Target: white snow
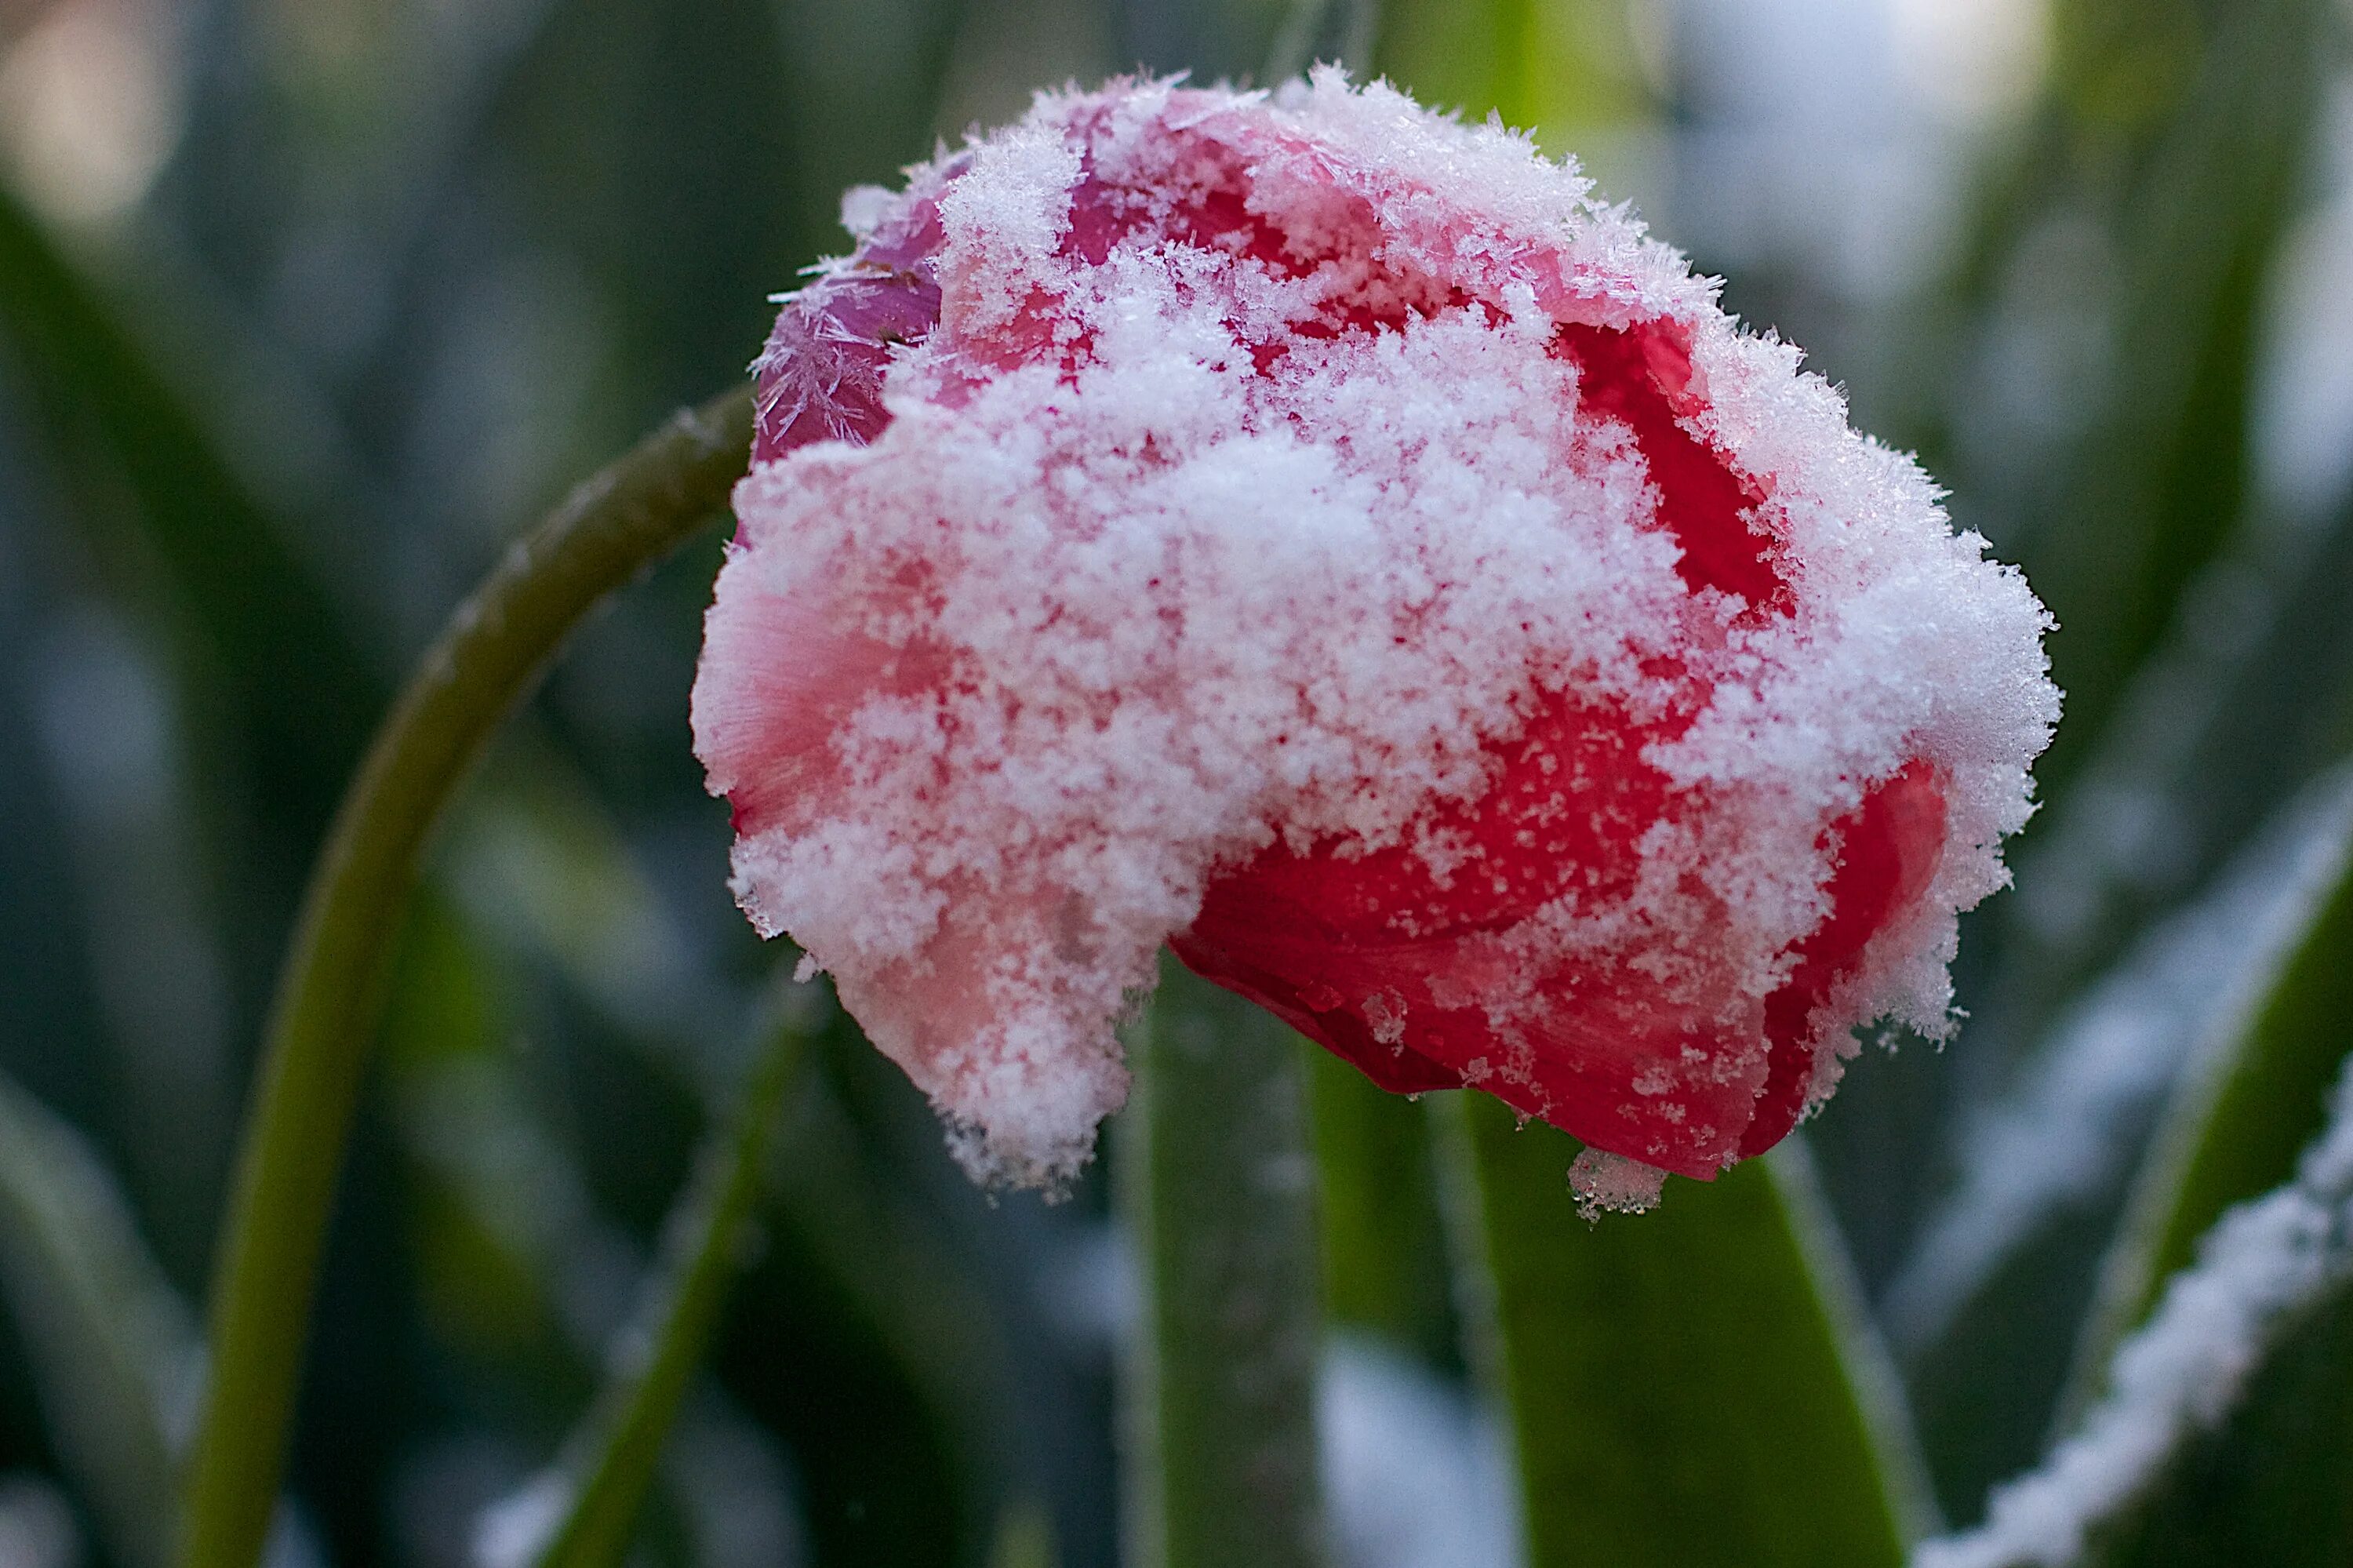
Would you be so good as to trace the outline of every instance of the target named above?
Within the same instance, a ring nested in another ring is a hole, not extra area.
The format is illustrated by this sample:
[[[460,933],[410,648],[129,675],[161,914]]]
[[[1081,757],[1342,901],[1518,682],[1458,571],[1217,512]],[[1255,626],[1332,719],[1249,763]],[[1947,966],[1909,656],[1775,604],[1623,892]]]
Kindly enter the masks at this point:
[[[1517,1490],[1504,1425],[1458,1384],[1449,1383],[1369,1338],[1340,1334],[1328,1342],[1321,1364],[1316,1403],[1320,1456],[1336,1562],[1344,1568],[1515,1568],[1523,1562]]]

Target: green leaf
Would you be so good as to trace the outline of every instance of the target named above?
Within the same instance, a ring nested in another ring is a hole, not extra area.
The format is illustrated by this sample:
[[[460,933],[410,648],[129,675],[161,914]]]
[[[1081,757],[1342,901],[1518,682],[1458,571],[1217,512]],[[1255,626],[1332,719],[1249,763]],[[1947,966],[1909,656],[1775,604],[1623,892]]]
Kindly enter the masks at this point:
[[[1907,1539],[1928,1521],[1925,1489],[1883,1357],[1874,1349],[1797,1140],[1706,1185],[1674,1181],[1656,1213],[1583,1222],[1566,1177],[1577,1142],[1478,1093],[1432,1097],[1458,1163],[1458,1253],[1487,1309],[1480,1362],[1501,1393],[1515,1435],[1530,1568],[1653,1564],[1902,1564]]]
[[[2353,1014],[2353,866],[2339,845],[2337,874],[2303,937],[2220,1048],[2181,1085],[2143,1167],[2127,1218],[2105,1266],[2102,1296],[2084,1332],[2062,1429],[2101,1394],[2124,1337],[2147,1319],[2168,1283],[2195,1262],[2200,1242],[2229,1210],[2294,1180],[2299,1154],[2325,1126],[2328,1088],[2340,1073],[2348,1045],[2343,1021]],[[2284,1326],[2230,1415],[2171,1458],[2155,1487],[2104,1529],[2096,1559],[2122,1566],[2246,1561],[2286,1568],[2342,1563],[2353,1549],[2353,1469],[2344,1435],[2353,1428],[2353,1305],[2341,1280],[2320,1305]]]
[[[1473,121],[1495,111],[1508,125],[1535,132],[1546,151],[1555,154],[1580,151],[1579,139],[1644,117],[1651,104],[1632,26],[1633,8],[1620,0],[1476,0],[1469,5],[1442,0],[1386,0],[1379,16],[1376,62],[1380,71],[1427,104],[1458,109]]]
[[[2285,1328],[2226,1420],[2195,1438],[2169,1467],[2157,1492],[2099,1534],[2091,1559],[2110,1568],[2203,1568],[2214,1564],[2261,1564],[2264,1568],[2335,1568],[2353,1559],[2353,1446],[2344,1439],[2353,1429],[2353,1296],[2340,1284],[2328,1299]]]
[[[497,1369],[502,1382],[538,1393],[541,1405],[567,1413],[591,1395],[611,1327],[590,1304],[602,1298],[580,1286],[589,1271],[639,1263],[632,1238],[602,1213],[586,1174],[537,1105],[506,1001],[516,979],[500,964],[496,947],[431,885],[417,897],[403,934],[382,1033],[379,1093],[406,1157],[403,1185],[414,1199],[406,1239],[427,1320],[442,1344]]]
[[[1338,63],[1360,81],[1371,75],[1384,7],[1379,0],[1292,0],[1268,49],[1258,80],[1265,86],[1303,75],[1318,63]]]
[[[1915,302],[1907,315],[1928,327],[1912,380],[1947,428],[1904,433],[1955,492],[1954,514],[2018,561],[2061,625],[2049,645],[2066,714],[2035,778],[2046,810],[2011,853],[2020,890],[1969,918],[1958,978],[1979,1085],[2033,1071],[2028,1054],[2058,1034],[2073,1004],[2145,927],[2218,869],[2310,768],[2308,693],[2344,666],[2334,638],[2287,630],[2306,586],[2328,581],[2343,553],[2284,550],[2249,488],[2251,398],[2270,280],[2299,203],[2327,69],[2335,0],[2057,0],[2046,92],[2032,123],[2010,140],[1971,227],[1973,249],[1949,297]],[[1931,1344],[1907,1348],[1916,1411],[1948,1506],[1970,1512],[1988,1484],[2031,1460],[2046,1436],[2121,1192],[2114,1181],[2071,1213],[2049,1216]],[[1894,1063],[1888,1116],[1825,1131],[1852,1149],[1947,1147],[1972,1075],[1940,1059]],[[1894,1174],[1881,1184],[1916,1217],[1937,1189]],[[2127,819],[2159,825],[2134,842]],[[2328,601],[2321,625],[2344,620]]]
[[[839,1016],[821,1042],[822,1055],[794,1094],[776,1161],[776,1255],[761,1270],[770,1309],[805,1333],[826,1333],[829,1355],[821,1384],[767,1347],[768,1331],[739,1336],[763,1345],[755,1354],[732,1343],[731,1379],[739,1388],[792,1381],[796,1388],[776,1419],[801,1456],[814,1544],[821,1559],[884,1563],[964,1560],[983,1551],[1020,1459],[1022,1396],[1007,1319],[958,1234],[921,1191],[927,1172],[963,1185],[964,1176],[910,1160],[897,1132],[923,1138],[928,1154],[939,1148],[934,1114],[902,1074]],[[887,1522],[859,1499],[890,1499],[901,1489],[920,1489],[923,1508],[898,1508]],[[857,1401],[859,1419],[849,1423],[829,1401]],[[872,1391],[883,1385],[902,1391],[886,1405]],[[881,1431],[885,1416],[904,1423],[892,1436]],[[910,1462],[913,1450],[929,1456],[929,1471]],[[860,1507],[861,1517],[842,1514],[840,1504]]]
[[[765,1419],[797,1450],[815,1551],[933,1558],[957,1530],[985,1540],[1022,1450],[1020,1400],[1003,1307],[986,1287],[977,1238],[940,1210],[932,1182],[944,1166],[935,1116],[910,1084],[837,1013],[792,1092],[772,1185],[772,1253],[745,1288],[793,1325],[795,1352],[739,1365],[740,1340],[766,1340],[766,1332],[730,1337],[730,1381],[740,1398],[766,1386]],[[458,895],[473,924],[529,969],[551,969],[610,1026],[615,1044],[656,1083],[700,1100],[712,1094],[709,1019],[733,1013],[732,986],[671,922],[604,800],[526,722],[502,746],[451,823],[438,882]],[[495,1090],[494,1074],[459,1074],[402,1116],[422,1156],[475,1190],[458,1115],[438,1104],[451,1090],[463,1108]],[[476,1255],[435,1273],[474,1298],[487,1328],[522,1328],[527,1313],[500,1310],[499,1272],[482,1265],[494,1239],[443,1225],[432,1233]],[[549,1137],[543,1127],[485,1127],[475,1141],[518,1153]],[[934,1504],[937,1511],[887,1507],[877,1476]],[[825,1406],[838,1398],[862,1401],[863,1425],[849,1428]],[[899,1445],[910,1442],[944,1466],[945,1476],[910,1463]],[[472,1207],[512,1216],[515,1206],[503,1202]],[[970,1199],[960,1175],[948,1191],[954,1202]],[[825,1359],[823,1379],[802,1363],[808,1354]],[[876,1385],[895,1390],[904,1404],[879,1398]],[[503,1196],[492,1173],[487,1197]]]
[[[29,1353],[52,1441],[113,1556],[129,1568],[158,1568],[168,1552],[174,1468],[170,1417],[189,1390],[198,1346],[191,1316],[144,1245],[128,1205],[102,1160],[81,1134],[5,1075],[0,1075],[0,1284]]]
[[[1993,1103],[1971,1110],[1970,1166],[1911,1244],[1908,1264],[1880,1303],[1884,1320],[1910,1356],[1910,1386],[1955,1513],[1974,1514],[1987,1487],[2031,1461],[2046,1438],[2089,1308],[2098,1298],[2103,1260],[2129,1209],[2137,1174],[2173,1089],[2235,1031],[2299,945],[2345,866],[2353,823],[2353,778],[2341,772],[2314,784],[2270,821],[2190,906],[2149,932],[2070,1009],[2030,1067]],[[1985,1377],[1988,1363],[2002,1365],[2002,1378]]]
[[[989,1556],[988,1568],[1058,1568],[1059,1561],[1050,1517],[1042,1506],[1033,1501],[1013,1503],[1003,1510]]]
[[[491,1385],[495,1425],[541,1435],[595,1402],[612,1349],[624,1336],[609,1308],[611,1280],[622,1271],[646,1281],[642,1293],[655,1299],[660,1265],[608,1211],[586,1159],[544,1103],[546,1055],[517,1045],[506,1000],[523,977],[487,933],[471,927],[438,888],[427,885],[408,921],[385,1028],[383,1095],[409,1160],[402,1185],[414,1196],[406,1229],[427,1322],[468,1376],[458,1386]],[[715,1531],[750,1551],[786,1501],[771,1489],[746,1499],[742,1477],[708,1471],[706,1456],[769,1446],[743,1401],[744,1388],[704,1380],[681,1409],[661,1461],[659,1490],[647,1500],[640,1543],[659,1543],[668,1531],[709,1547]],[[495,1560],[513,1563],[541,1546],[581,1478],[553,1465],[537,1484],[479,1520]],[[781,1362],[796,1382],[809,1379],[813,1359],[837,1379],[851,1356],[796,1323]],[[704,1051],[732,1065],[709,1090],[712,1124],[733,1124],[755,1038],[734,1049]],[[813,991],[802,988],[773,1004],[805,1034],[825,1013]],[[668,1166],[668,1159],[649,1159],[640,1127],[624,1143],[636,1165]],[[800,1473],[811,1508],[819,1505],[815,1477],[807,1467]],[[745,1317],[741,1280],[733,1287],[731,1319]],[[761,1312],[755,1334],[777,1333],[774,1312]],[[753,1523],[724,1524],[720,1517],[748,1509]],[[591,1431],[566,1456],[580,1466]],[[796,1098],[811,1075],[796,1070]]]
[[[561,1467],[566,1507],[534,1561],[543,1568],[607,1568],[623,1559],[681,1403],[711,1343],[729,1283],[738,1268],[770,1140],[803,1044],[798,1029],[776,1028],[745,1085],[733,1124],[704,1149],[688,1192],[667,1224],[660,1278],[644,1318],[616,1342],[612,1374]]]
[[[2353,845],[2334,844],[2339,868],[2303,936],[2237,1022],[2228,1040],[2180,1084],[2138,1176],[2126,1221],[2105,1266],[2101,1294],[2080,1349],[2068,1407],[2078,1410],[2097,1390],[2117,1341],[2147,1317],[2168,1278],[2194,1261],[2199,1242],[2228,1208],[2275,1188],[2294,1176],[2297,1156],[2325,1123],[2327,1094],[2350,1045],[2345,1024],[2353,1009]]]
[[[2275,262],[2297,209],[2322,92],[2334,0],[2164,0],[2160,5],[2063,0],[2053,10],[2054,62],[2036,120],[2010,148],[1971,228],[1977,238],[1947,298],[1917,301],[1910,315],[1960,327],[1926,334],[1915,374],[1945,423],[1913,434],[1933,471],[1954,487],[1957,520],[1989,534],[1999,554],[2019,562],[2060,625],[2048,642],[2066,715],[2034,773],[2047,811],[2013,854],[2026,896],[1996,904],[1977,920],[1964,954],[1984,982],[1963,987],[1981,1050],[2020,1053],[2130,936],[2129,916],[2184,890],[2263,810],[2199,813],[2200,837],[2165,845],[2190,860],[2160,869],[2147,853],[2116,854],[2116,811],[2101,796],[2118,787],[2146,800],[2159,770],[2199,742],[2187,729],[2225,727],[2201,713],[2183,677],[2217,662],[2218,628],[2258,625],[2245,588],[2249,570],[2291,583],[2306,567],[2265,546],[2272,524],[2248,496],[2249,430],[2260,325]],[[2308,677],[2309,665],[2294,663],[2284,683],[2246,682],[2257,705]],[[2253,752],[2270,766],[2268,734],[2260,747],[2232,746],[2223,774]]]
[[[119,560],[127,537],[161,568],[173,609],[229,677],[250,749],[260,818],[310,843],[364,736],[383,685],[338,619],[337,608],[303,568],[282,516],[229,452],[230,444],[206,422],[199,399],[159,372],[152,349],[124,328],[113,303],[0,184],[0,370],[16,370],[47,444],[76,485],[66,493],[67,510],[108,561]]]
[[[1166,961],[1150,1018],[1128,1054],[1135,1083],[1119,1128],[1121,1193],[1138,1248],[1145,1308],[1126,1388],[1129,1568],[1310,1568],[1323,1560],[1313,1404],[1319,1337],[1314,1220],[1314,1166],[1308,1152],[1302,1044],[1271,1016]]]
[[[2341,1436],[2353,1404],[2343,1315],[2353,1261],[2347,1236],[2353,1213],[2353,1075],[2339,1075],[2324,1129],[2298,1154],[2295,1177],[2265,1193],[2233,1205],[2199,1239],[2196,1263],[2171,1277],[2147,1322],[2118,1346],[2110,1363],[2110,1388],[2036,1471],[1996,1489],[1983,1527],[1922,1549],[1918,1568],[2008,1568],[2025,1563],[2343,1563],[2353,1545],[2353,1503]]]
[[[1324,1299],[1329,1320],[1376,1332],[1443,1370],[1459,1367],[1461,1339],[1446,1266],[1443,1224],[1427,1115],[1409,1099],[1381,1090],[1344,1060],[1324,1050],[1307,1052],[1314,1147],[1318,1163]]]
[[[2060,623],[2049,644],[2069,718],[2036,770],[2047,797],[2061,791],[2095,746],[2130,681],[2180,610],[2183,592],[2239,527],[2245,499],[2250,404],[2264,286],[2301,193],[2336,24],[2333,0],[2064,0],[2054,8],[2052,83],[2038,122],[1998,190],[1969,281],[1986,332],[2057,329],[2030,313],[2065,292],[2067,312],[2094,327],[2080,385],[2063,390],[2084,428],[2060,452],[2031,452],[2031,440],[1996,441],[1993,460],[2022,471],[1947,474],[1981,505],[1991,500],[1996,543],[2017,556]],[[1964,394],[1984,406],[1999,402],[2001,390],[1967,380]],[[1935,374],[1951,381],[1949,355]]]

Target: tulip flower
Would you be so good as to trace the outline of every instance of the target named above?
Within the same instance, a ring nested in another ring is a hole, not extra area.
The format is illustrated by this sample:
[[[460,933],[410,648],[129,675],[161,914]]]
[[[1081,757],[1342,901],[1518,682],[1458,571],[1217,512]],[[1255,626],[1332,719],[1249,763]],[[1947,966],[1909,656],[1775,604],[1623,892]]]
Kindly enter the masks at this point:
[[[758,929],[796,938],[875,1042],[933,1097],[966,1163],[991,1178],[1050,1185],[1077,1168],[1127,1088],[1115,1027],[1153,984],[1161,947],[1398,1091],[1474,1086],[1583,1139],[1579,1183],[1601,1205],[1641,1207],[1666,1171],[1703,1178],[1773,1145],[1834,1088],[1859,1023],[1882,1016],[1945,1034],[1957,916],[2005,882],[1999,846],[2031,810],[2029,769],[2058,711],[2040,644],[2048,620],[2019,575],[1950,526],[1919,468],[1850,429],[1841,398],[1778,341],[1743,334],[1683,259],[1520,136],[1430,114],[1393,90],[1324,72],[1269,96],[1144,79],[1039,98],[1026,120],[844,202],[856,249],[787,297],[761,361],[754,465],[734,494],[741,529],[718,581],[692,704],[696,750],[735,817],[734,891]]]

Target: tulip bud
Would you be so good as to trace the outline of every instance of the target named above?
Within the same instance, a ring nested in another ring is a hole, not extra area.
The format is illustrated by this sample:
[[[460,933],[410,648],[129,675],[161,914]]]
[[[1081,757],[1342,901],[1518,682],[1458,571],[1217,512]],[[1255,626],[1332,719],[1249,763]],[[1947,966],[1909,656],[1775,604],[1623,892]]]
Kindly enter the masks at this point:
[[[845,205],[858,248],[787,299],[758,369],[762,421],[693,694],[696,750],[735,812],[734,891],[758,929],[799,940],[873,1040],[932,1097],[976,1173],[1049,1184],[1074,1171],[1127,1086],[1113,1028],[1152,983],[1160,946],[1398,1091],[1472,1085],[1585,1140],[1579,1183],[1595,1202],[1639,1207],[1666,1171],[1702,1178],[1770,1146],[1833,1089],[1858,1022],[1887,1014],[1934,1036],[1948,1031],[1955,916],[2005,882],[1998,844],[2031,810],[2028,768],[2057,715],[2040,642],[2048,619],[2018,574],[1951,529],[1917,466],[1852,432],[1839,397],[1779,342],[1743,335],[1679,256],[1518,136],[1435,117],[1392,90],[1325,72],[1271,96],[1139,80],[1039,98],[1026,120]]]

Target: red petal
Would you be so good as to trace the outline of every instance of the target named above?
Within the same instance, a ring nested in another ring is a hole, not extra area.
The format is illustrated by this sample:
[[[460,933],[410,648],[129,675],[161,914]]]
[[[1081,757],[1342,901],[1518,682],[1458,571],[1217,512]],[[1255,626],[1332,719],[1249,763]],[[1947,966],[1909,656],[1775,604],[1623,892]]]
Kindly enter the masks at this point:
[[[1751,526],[1752,509],[1765,499],[1764,489],[1678,423],[1697,411],[1700,401],[1690,392],[1691,367],[1687,334],[1674,322],[1661,319],[1623,330],[1581,324],[1564,324],[1554,338],[1554,352],[1579,365],[1581,400],[1629,424],[1662,499],[1659,516],[1683,549],[1678,570],[1690,587],[1716,588],[1787,615],[1792,598],[1770,558],[1771,537],[1760,525]]]
[[[1804,1110],[1814,1071],[1813,1013],[1832,999],[1835,989],[1856,972],[1868,942],[1921,899],[1934,877],[1944,853],[1947,811],[1944,782],[1930,765],[1915,759],[1870,792],[1856,811],[1842,819],[1831,832],[1841,845],[1838,864],[1826,891],[1831,906],[1822,924],[1799,946],[1799,962],[1788,980],[1765,1003],[1769,1076],[1740,1151],[1744,1158],[1763,1152],[1788,1134]]]
[[[1502,977],[1484,971],[1503,959],[1493,939],[1554,896],[1579,887],[1604,898],[1631,877],[1640,828],[1666,809],[1664,780],[1623,743],[1595,743],[1605,718],[1560,706],[1536,721],[1494,790],[1474,806],[1441,813],[1443,823],[1488,846],[1513,846],[1500,891],[1489,881],[1437,885],[1417,854],[1402,848],[1355,859],[1276,848],[1211,885],[1200,918],[1170,946],[1196,972],[1264,1006],[1392,1091],[1475,1085],[1598,1147],[1700,1179],[1775,1143],[1793,1127],[1813,1077],[1813,1013],[1856,969],[1866,944],[1923,895],[1942,849],[1945,800],[1933,770],[1915,761],[1879,786],[1831,832],[1843,844],[1824,922],[1797,948],[1801,960],[1789,980],[1741,1024],[1666,999],[1657,982],[1613,955],[1563,959],[1532,981],[1543,1006],[1517,1045],[1507,1044],[1482,1007],[1447,1001]],[[1578,758],[1578,784],[1558,792],[1541,766],[1545,757]],[[1515,844],[1518,834],[1540,823],[1541,853]],[[1566,795],[1571,810],[1545,822],[1545,807]],[[1694,1050],[1724,1073],[1689,1072]],[[1755,1055],[1760,1024],[1767,1048],[1760,1075]]]

